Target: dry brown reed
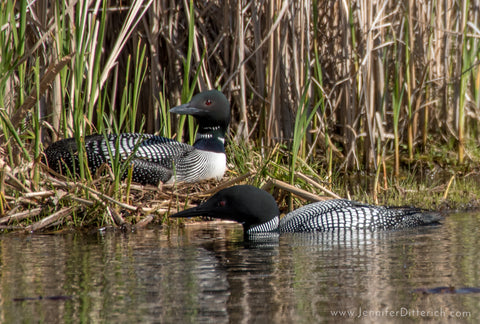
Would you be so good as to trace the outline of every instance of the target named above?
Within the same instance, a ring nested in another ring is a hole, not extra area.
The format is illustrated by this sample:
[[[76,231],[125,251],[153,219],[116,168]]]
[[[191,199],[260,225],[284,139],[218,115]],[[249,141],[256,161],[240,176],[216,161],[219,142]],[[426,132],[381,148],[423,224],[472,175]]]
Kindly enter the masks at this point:
[[[278,0],[256,1],[239,0],[211,1],[132,1],[132,5],[118,1],[58,1],[38,0],[31,3],[7,0],[1,6],[15,5],[13,12],[18,13],[26,9],[26,15],[2,16],[1,33],[18,29],[25,32],[25,39],[2,45],[5,51],[19,51],[0,58],[0,105],[2,116],[0,143],[13,143],[13,136],[25,153],[33,145],[32,130],[37,115],[41,123],[42,142],[46,145],[58,137],[70,136],[77,120],[87,120],[86,132],[95,131],[104,110],[114,122],[117,118],[116,104],[122,100],[126,72],[137,68],[126,63],[146,46],[147,71],[139,97],[137,118],[146,120],[143,131],[150,133],[158,132],[165,121],[162,104],[176,105],[184,92],[185,80],[194,80],[198,75],[197,92],[209,88],[220,88],[231,101],[233,115],[230,130],[234,141],[246,141],[258,147],[273,147],[279,143],[290,145],[295,134],[294,123],[303,95],[307,92],[309,108],[321,103],[305,134],[298,154],[306,161],[338,171],[349,170],[386,170],[392,161],[395,176],[399,174],[400,161],[414,161],[415,154],[435,149],[440,143],[455,149],[459,163],[472,157],[467,143],[478,140],[480,113],[480,77],[479,16],[480,0],[406,1],[379,0],[371,1],[282,1]],[[40,192],[29,186],[28,178],[4,176],[3,181],[23,192]],[[4,149],[6,163],[12,167],[21,167],[20,150]],[[84,89],[86,101],[73,102],[75,86],[82,79],[87,85]],[[88,114],[75,116],[78,105],[89,106]],[[35,84],[34,65],[39,64],[40,84]],[[79,12],[86,12],[84,25],[77,25]],[[46,177],[58,189],[70,186],[67,182],[60,184]],[[89,190],[91,197],[105,201],[101,194]],[[2,206],[9,201],[2,184]],[[20,211],[6,217],[31,217]],[[70,73],[79,79],[64,83]],[[52,224],[64,217],[60,209]],[[26,202],[44,198],[24,196]],[[80,39],[78,31],[84,31],[88,37]],[[87,46],[79,53],[78,42]],[[189,31],[193,33],[193,42],[189,43]],[[30,211],[32,217],[39,211],[35,208]],[[88,203],[76,200],[80,206]],[[193,3],[193,17],[189,12]]]
[[[344,158],[342,168],[377,168],[381,146],[391,147],[393,115],[391,94],[395,84],[405,93],[400,107],[399,130],[400,143],[406,148],[404,158],[412,160],[414,152],[427,150],[429,135],[446,142],[454,138],[462,160],[466,137],[478,133],[478,114],[480,110],[478,99],[479,57],[478,1],[351,1],[194,1],[195,24],[191,76],[199,70],[199,90],[219,86],[232,101],[234,114],[231,131],[237,137],[268,145],[292,140],[295,113],[308,79],[309,93],[313,103],[322,97],[326,104],[312,123],[316,136],[311,136],[305,144],[311,150],[314,146],[321,157],[329,146],[333,146],[336,157]],[[161,127],[159,92],[164,89],[169,102],[178,104],[183,80],[182,63],[186,59],[189,19],[188,1],[153,1],[143,16],[127,15],[127,7],[121,7],[112,2],[108,5],[106,35],[100,87],[113,77],[112,69],[119,69],[118,79],[108,85],[123,89],[122,78],[127,56],[136,52],[138,41],[147,44],[148,72],[141,94],[138,115],[146,117],[145,132],[154,133]],[[60,33],[54,26],[54,11],[59,3],[37,0],[30,9],[26,28],[35,32],[27,33],[26,56],[39,56],[45,69],[61,60],[55,52],[55,44]],[[57,85],[49,89],[41,101],[43,116],[55,127],[61,124],[59,110],[64,99],[55,92]],[[12,91],[4,103],[8,113],[14,114],[18,99],[16,77],[13,73],[6,81]],[[119,29],[123,21],[137,16],[140,21],[134,30]],[[69,17],[75,13],[74,2],[65,1]],[[91,12],[96,8],[94,19],[100,15],[97,2],[90,1]],[[467,50],[471,52],[468,67],[464,58]],[[318,80],[316,65],[320,66],[322,79]],[[141,11],[151,3],[146,1],[136,11]],[[126,42],[124,47],[116,46],[116,42]],[[119,31],[126,36],[114,37]]]

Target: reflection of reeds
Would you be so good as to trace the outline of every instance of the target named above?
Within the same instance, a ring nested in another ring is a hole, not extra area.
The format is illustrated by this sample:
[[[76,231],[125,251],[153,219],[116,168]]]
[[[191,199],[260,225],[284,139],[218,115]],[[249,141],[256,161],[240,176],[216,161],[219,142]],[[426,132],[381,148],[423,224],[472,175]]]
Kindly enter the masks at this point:
[[[332,175],[344,170],[375,170],[378,179],[381,165],[384,173],[392,167],[395,177],[401,173],[401,161],[413,161],[417,153],[432,150],[443,144],[454,150],[460,163],[469,156],[469,140],[479,136],[480,90],[479,1],[356,1],[197,1],[134,1],[130,7],[120,7],[102,0],[52,2],[40,0],[27,7],[27,1],[6,0],[0,3],[0,142],[4,160],[10,167],[38,159],[43,144],[59,138],[74,136],[79,144],[83,143],[83,134],[139,131],[183,139],[184,125],[188,124],[187,141],[193,142],[195,131],[193,120],[182,115],[176,123],[170,120],[169,107],[189,100],[194,93],[210,88],[220,88],[232,102],[232,148],[259,147],[262,155],[275,152],[272,174],[281,169],[276,163],[289,163],[279,155],[278,147],[286,148],[293,157],[289,174],[283,179],[292,182],[296,156],[330,181]],[[80,145],[80,172],[82,179],[92,180],[82,158],[84,154]]]

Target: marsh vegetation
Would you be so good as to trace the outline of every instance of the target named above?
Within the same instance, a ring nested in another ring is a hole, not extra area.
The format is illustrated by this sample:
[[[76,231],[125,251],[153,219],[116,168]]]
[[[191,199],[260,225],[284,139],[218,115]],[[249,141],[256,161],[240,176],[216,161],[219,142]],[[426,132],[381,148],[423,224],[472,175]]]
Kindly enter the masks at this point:
[[[120,181],[118,164],[99,178],[81,166],[80,177],[54,177],[40,163],[43,148],[61,138],[74,137],[80,145],[84,136],[92,133],[145,132],[193,142],[196,126],[191,118],[174,118],[168,114],[169,107],[188,101],[194,93],[211,88],[220,89],[232,103],[232,116],[227,147],[229,171],[220,186],[243,181],[272,189],[285,209],[327,193],[377,203],[418,204],[424,207],[457,207],[476,203],[478,187],[480,92],[479,1],[343,1],[162,1],[48,1],[6,0],[0,4],[0,226],[9,229],[57,228],[62,225],[95,226],[147,223],[152,220],[162,221],[171,209],[183,208],[212,192],[220,184],[207,182],[192,187],[180,184],[170,187],[150,188]]]

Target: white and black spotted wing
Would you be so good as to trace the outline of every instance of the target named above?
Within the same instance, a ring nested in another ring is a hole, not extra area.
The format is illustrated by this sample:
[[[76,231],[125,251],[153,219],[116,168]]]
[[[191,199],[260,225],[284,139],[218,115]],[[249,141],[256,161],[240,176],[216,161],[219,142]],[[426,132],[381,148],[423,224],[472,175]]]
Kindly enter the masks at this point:
[[[92,174],[104,163],[110,164],[110,160],[118,155],[121,161],[125,161],[130,157],[133,168],[133,175],[132,180],[143,184],[152,184],[156,185],[160,182],[166,182],[171,180],[173,176],[179,181],[194,182],[203,179],[222,177],[226,167],[226,158],[224,153],[213,152],[197,149],[192,146],[164,137],[146,134],[132,133],[124,133],[119,135],[109,134],[106,141],[104,135],[91,135],[85,137],[85,146],[89,168]],[[77,148],[75,139],[71,138],[56,142],[47,148],[45,152],[49,166],[56,171],[64,174],[68,171],[79,173]]]
[[[118,135],[110,134],[107,138],[106,142],[104,135],[93,135],[85,137],[85,146],[90,171],[94,174],[99,167],[105,163],[110,164],[111,157],[114,159],[117,153],[123,162],[132,155],[131,162],[133,165],[133,181],[145,184],[157,184],[161,181],[166,183],[173,175],[172,169],[175,159],[186,155],[195,149],[192,146],[170,139],[158,136],[133,133],[125,133]],[[56,171],[61,173],[72,172],[79,173],[77,145],[74,138],[68,138],[54,143],[45,150],[45,153],[49,166]]]
[[[436,222],[439,218],[436,214],[424,213],[421,209],[405,207],[393,207],[375,206],[363,204],[357,202],[341,199],[332,200],[314,203],[305,206],[293,211],[280,220],[279,229],[280,232],[298,232],[329,231],[341,229],[359,229],[378,230],[406,228]]]

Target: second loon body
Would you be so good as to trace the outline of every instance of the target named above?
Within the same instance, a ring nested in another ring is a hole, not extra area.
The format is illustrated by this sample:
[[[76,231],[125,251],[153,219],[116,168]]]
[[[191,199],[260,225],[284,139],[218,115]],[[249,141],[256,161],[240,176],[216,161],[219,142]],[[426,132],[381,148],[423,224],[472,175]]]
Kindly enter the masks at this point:
[[[438,214],[411,207],[389,207],[368,205],[344,199],[337,199],[313,203],[294,210],[280,219],[280,212],[274,198],[265,191],[249,185],[238,185],[219,191],[208,200],[199,206],[182,211],[170,216],[173,217],[207,216],[237,221],[242,224],[246,235],[258,233],[275,232],[299,232],[332,231],[342,229],[361,229],[376,230],[399,229],[437,223],[440,219]]]
[[[198,122],[198,130],[195,142],[193,146],[171,139],[148,134],[131,133],[111,134],[105,136],[97,134],[84,137],[86,155],[89,168],[93,175],[103,163],[110,163],[111,158],[117,154],[124,162],[130,155],[133,168],[132,180],[139,183],[156,185],[160,182],[170,182],[177,181],[194,182],[205,179],[215,178],[220,179],[226,170],[226,158],[224,146],[225,136],[230,119],[230,106],[228,100],[220,91],[212,90],[195,95],[189,103],[178,106],[171,109],[171,113],[190,115],[194,116]],[[45,150],[46,161],[51,168],[60,173],[73,172],[79,173],[77,143],[73,137],[55,142]]]

